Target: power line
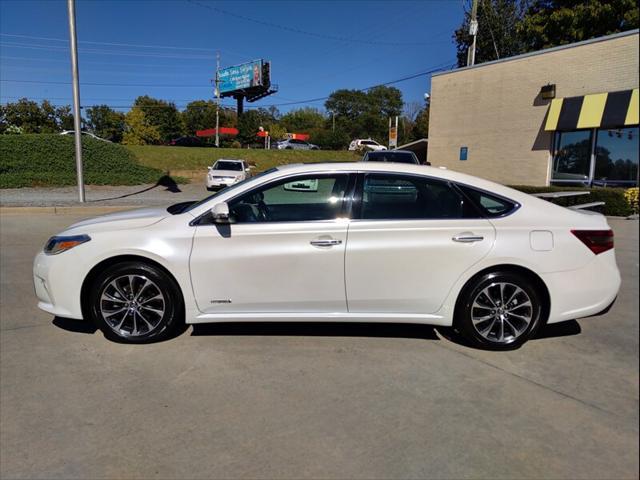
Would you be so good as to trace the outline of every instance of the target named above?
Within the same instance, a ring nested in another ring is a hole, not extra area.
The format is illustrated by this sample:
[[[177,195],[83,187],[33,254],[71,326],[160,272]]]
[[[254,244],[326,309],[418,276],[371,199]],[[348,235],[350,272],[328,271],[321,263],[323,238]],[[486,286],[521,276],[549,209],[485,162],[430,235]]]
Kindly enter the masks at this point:
[[[83,61],[82,64],[87,64],[107,66],[143,67],[158,68],[178,68],[182,70],[189,68],[206,68],[210,70],[209,67],[189,65],[184,65],[176,63],[163,64],[131,63],[94,62],[90,61]],[[10,56],[0,55],[0,61],[7,59],[14,60],[23,60],[43,62],[68,63],[68,59],[52,58],[23,57],[17,56]]]
[[[212,88],[211,85],[200,85],[178,84],[133,84],[111,83],[82,82],[82,85],[89,86],[105,86],[136,87],[152,87],[175,88]],[[0,82],[18,83],[39,84],[66,85],[70,85],[72,82],[46,81],[42,81],[19,79],[0,79]]]
[[[162,45],[151,45],[127,43],[92,41],[83,40],[78,42],[79,44],[112,46],[117,47],[149,48],[156,49],[164,49],[190,51],[212,52],[212,48],[196,47],[186,47]],[[16,34],[0,33],[0,36],[33,40],[56,41],[68,44],[68,39],[36,36],[21,34]],[[233,56],[244,57],[250,57],[252,56],[246,53],[233,51],[225,49],[218,49],[217,50]]]
[[[386,82],[363,88],[353,90],[360,91],[367,91],[378,87],[391,85],[434,73],[438,71],[450,69],[456,66],[456,62],[447,65],[447,67],[442,67],[441,64],[428,70],[420,72]],[[277,107],[295,105],[310,103],[314,103],[326,100],[331,96],[324,96],[322,97],[264,105],[253,107],[254,108],[262,108]],[[82,83],[86,85],[117,86],[141,86],[164,87],[198,87],[200,86],[178,85],[160,85],[112,84]],[[49,84],[69,84],[69,82],[48,82],[21,80],[16,80],[0,79],[0,82],[40,83]],[[118,109],[131,108],[135,105],[106,105],[111,108]],[[83,108],[90,108],[101,105],[84,105]],[[151,108],[165,108],[165,106],[151,106]],[[176,108],[185,108],[185,107],[176,105]]]
[[[81,44],[88,44],[99,45],[124,47],[149,48],[179,50],[186,50],[210,52],[212,49],[197,47],[182,47],[159,45],[148,45],[124,43],[90,41],[89,41],[84,41],[78,42]],[[38,40],[53,41],[68,43],[68,39],[34,36],[19,34],[14,34],[0,33],[0,36],[19,38]]]
[[[371,40],[366,40],[337,36],[314,32],[304,30],[254,18],[239,14],[214,6],[208,5],[196,0],[185,0],[188,2],[201,7],[206,8],[217,13],[257,24],[290,32],[328,40],[337,41],[345,43],[354,43],[370,45],[385,46],[422,46],[429,45],[429,42],[386,42]]]
[[[79,53],[86,53],[106,55],[125,56],[160,58],[174,58],[184,60],[203,60],[201,59],[211,60],[212,56],[196,55],[171,54],[149,53],[134,53],[118,51],[111,51],[95,49],[79,49]],[[53,46],[37,44],[30,44],[11,42],[0,42],[0,46],[14,48],[44,50],[66,52],[68,51],[68,47],[62,46]]]

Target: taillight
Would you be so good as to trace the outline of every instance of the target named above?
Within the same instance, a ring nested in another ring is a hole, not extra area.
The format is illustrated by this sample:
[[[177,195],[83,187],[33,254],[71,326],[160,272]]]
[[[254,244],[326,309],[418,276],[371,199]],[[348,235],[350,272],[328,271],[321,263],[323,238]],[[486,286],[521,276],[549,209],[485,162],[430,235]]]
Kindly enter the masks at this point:
[[[571,230],[571,232],[595,254],[599,254],[614,248],[614,234],[612,230]]]

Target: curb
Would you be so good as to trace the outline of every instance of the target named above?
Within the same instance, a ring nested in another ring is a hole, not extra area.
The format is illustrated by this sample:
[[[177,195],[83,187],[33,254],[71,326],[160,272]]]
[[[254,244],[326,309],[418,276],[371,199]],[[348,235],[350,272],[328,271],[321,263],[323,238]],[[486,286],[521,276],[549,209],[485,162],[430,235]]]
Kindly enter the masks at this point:
[[[0,207],[0,215],[54,214],[54,215],[63,214],[84,214],[91,215],[117,212],[131,209],[144,208],[140,206],[130,205],[123,205],[121,206],[48,206],[44,207],[32,206],[4,206]]]

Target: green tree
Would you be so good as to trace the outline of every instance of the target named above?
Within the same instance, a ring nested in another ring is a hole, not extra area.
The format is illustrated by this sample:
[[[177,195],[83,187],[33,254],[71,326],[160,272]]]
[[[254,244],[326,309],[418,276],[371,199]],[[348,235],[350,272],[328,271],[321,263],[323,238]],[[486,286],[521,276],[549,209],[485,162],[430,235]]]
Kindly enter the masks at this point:
[[[263,108],[258,108],[245,111],[238,120],[238,127],[239,133],[237,139],[241,144],[246,145],[254,144],[258,143],[257,133],[261,127],[266,128],[276,122],[276,118],[274,118],[273,112]]]
[[[285,138],[287,131],[287,129],[278,123],[272,123],[267,129],[272,140],[273,141],[278,141]]]
[[[168,102],[150,97],[145,95],[137,98],[134,102],[134,107],[138,107],[144,114],[144,118],[148,124],[155,127],[160,135],[161,142],[167,142],[184,134],[185,129],[181,115],[174,103]]]
[[[24,133],[40,133],[50,131],[55,129],[55,117],[53,123],[53,129],[49,123],[46,115],[37,103],[26,98],[21,98],[16,102],[8,103],[4,108],[4,115],[6,124],[22,128]]]
[[[126,129],[124,134],[122,143],[132,145],[138,145],[157,144],[161,142],[162,137],[157,126],[150,124],[143,110],[139,107],[134,107],[125,115]]]
[[[476,40],[476,46],[475,63],[482,63],[523,53],[525,49],[519,31],[519,26],[528,4],[528,0],[478,0],[477,19],[479,24]],[[473,40],[469,32],[470,16],[470,0],[466,5],[462,25],[455,31],[453,36],[457,46],[457,62],[459,67],[467,66],[467,54]]]
[[[65,106],[60,106],[55,109],[55,114],[56,122],[60,130],[74,130],[74,118],[71,109],[70,105],[63,105]]]
[[[279,123],[290,133],[306,133],[312,129],[321,128],[325,123],[325,116],[317,109],[309,107],[303,108],[291,111],[282,116]]]
[[[121,142],[124,134],[125,126],[125,116],[122,112],[118,112],[106,105],[98,105],[87,109],[87,125],[90,130],[100,137],[107,139],[113,142]]]
[[[519,26],[518,30],[525,46],[525,51],[533,51],[611,34],[637,28],[640,26],[638,1],[634,0],[536,0],[531,5]]]
[[[640,10],[636,0],[478,0],[478,26],[476,53],[476,64],[538,50],[638,28],[640,24]],[[458,66],[465,66],[467,62],[467,53],[472,41],[469,30],[471,0],[467,0],[463,23],[453,34],[457,47]]]
[[[197,130],[202,130],[215,128],[216,122],[216,103],[212,100],[198,100],[188,103],[182,115],[187,135],[194,135]],[[219,125],[222,127],[233,127],[236,123],[235,113],[221,106],[219,113]]]
[[[371,89],[367,92],[356,90],[340,90],[333,92],[325,103],[325,109],[335,115],[336,131],[344,133],[351,138],[373,138],[380,142],[386,143],[388,138],[388,119],[401,114],[403,106],[402,94],[396,87],[379,86]]]
[[[310,131],[310,142],[317,145],[322,149],[329,150],[339,150],[346,149],[350,141],[349,135],[343,131],[320,128],[322,129],[315,129]]]

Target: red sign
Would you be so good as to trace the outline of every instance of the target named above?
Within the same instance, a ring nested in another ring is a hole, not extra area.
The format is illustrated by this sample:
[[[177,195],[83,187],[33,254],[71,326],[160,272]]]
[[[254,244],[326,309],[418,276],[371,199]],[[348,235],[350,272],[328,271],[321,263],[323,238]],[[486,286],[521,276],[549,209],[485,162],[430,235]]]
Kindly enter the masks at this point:
[[[290,133],[286,135],[291,139],[295,139],[302,140],[306,141],[309,140],[310,136],[309,134],[301,133]]]
[[[238,135],[239,132],[238,129],[231,127],[221,127],[218,132],[222,135],[231,135],[233,136]],[[216,132],[215,128],[211,129],[200,130],[196,131],[196,136],[201,137],[208,137],[215,136]]]

